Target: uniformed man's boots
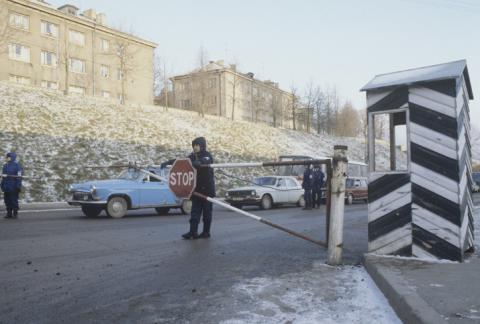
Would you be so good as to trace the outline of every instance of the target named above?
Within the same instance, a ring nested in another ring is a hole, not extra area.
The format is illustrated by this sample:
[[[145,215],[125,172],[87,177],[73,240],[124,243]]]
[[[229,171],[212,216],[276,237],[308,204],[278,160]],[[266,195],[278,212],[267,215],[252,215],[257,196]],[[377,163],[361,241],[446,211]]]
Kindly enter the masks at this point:
[[[12,218],[17,219],[18,217],[18,210],[16,209],[14,210],[13,211]]]
[[[195,224],[191,223],[190,226],[190,231],[182,235],[183,239],[197,239],[198,237],[198,224]]]
[[[210,238],[210,232],[211,222],[207,222],[207,223],[204,222],[203,226],[203,230],[201,234],[200,233],[199,238]]]
[[[12,218],[12,210],[7,210],[7,213],[5,217],[4,216],[5,219]]]

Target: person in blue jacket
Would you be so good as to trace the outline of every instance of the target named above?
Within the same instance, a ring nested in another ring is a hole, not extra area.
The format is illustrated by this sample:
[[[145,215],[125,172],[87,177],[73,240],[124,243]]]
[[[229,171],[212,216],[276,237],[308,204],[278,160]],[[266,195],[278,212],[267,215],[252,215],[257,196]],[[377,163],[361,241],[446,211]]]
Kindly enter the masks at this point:
[[[320,208],[321,204],[322,196],[322,188],[324,184],[324,180],[325,176],[320,167],[320,165],[315,165],[313,171],[313,185],[312,194],[313,208]]]
[[[197,178],[195,192],[199,193],[212,198],[216,196],[215,185],[214,172],[212,168],[201,167],[201,165],[213,164],[213,157],[207,150],[207,145],[205,137],[198,137],[192,141],[193,152],[188,157],[197,171]],[[212,203],[196,196],[191,196],[192,206],[190,221],[190,231],[181,236],[186,239],[209,238],[212,220]],[[198,226],[203,213],[203,231],[199,236],[198,232]],[[161,167],[163,168],[174,163],[175,159],[162,163]]]
[[[303,176],[302,188],[304,189],[304,193],[305,205],[304,210],[308,210],[312,209],[312,199],[313,179],[313,173],[310,167],[310,165],[308,165],[305,170]]]
[[[18,216],[19,205],[18,202],[19,195],[21,191],[22,185],[22,178],[21,178],[23,171],[21,166],[16,160],[16,154],[12,152],[7,154],[6,158],[7,162],[3,166],[0,186],[2,191],[4,194],[4,202],[6,207],[7,213],[6,218],[17,218]]]

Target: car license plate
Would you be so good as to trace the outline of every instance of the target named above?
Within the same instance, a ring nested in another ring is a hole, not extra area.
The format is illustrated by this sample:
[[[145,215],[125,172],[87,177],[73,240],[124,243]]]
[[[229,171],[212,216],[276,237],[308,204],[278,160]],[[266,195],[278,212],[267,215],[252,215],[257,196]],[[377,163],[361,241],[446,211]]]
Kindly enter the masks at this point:
[[[244,199],[240,197],[239,197],[234,197],[233,200],[235,201],[239,201]]]

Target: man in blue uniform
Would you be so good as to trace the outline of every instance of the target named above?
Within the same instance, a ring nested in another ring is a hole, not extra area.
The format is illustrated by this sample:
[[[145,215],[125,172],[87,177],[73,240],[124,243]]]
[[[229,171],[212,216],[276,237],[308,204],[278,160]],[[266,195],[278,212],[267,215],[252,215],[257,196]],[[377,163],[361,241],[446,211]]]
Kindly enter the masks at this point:
[[[310,165],[308,165],[305,170],[303,176],[302,188],[304,189],[304,193],[305,205],[304,210],[308,210],[312,209],[312,199],[313,179],[313,173],[310,167]]]
[[[324,184],[324,174],[321,169],[319,165],[315,165],[313,171],[313,185],[312,194],[313,208],[320,208],[321,204],[322,196],[322,188]]]
[[[19,163],[16,162],[16,153],[8,153],[6,157],[7,162],[3,165],[2,172],[2,176],[0,185],[1,189],[4,194],[4,202],[6,207],[7,213],[6,218],[17,218],[19,206],[18,202],[19,194],[21,191],[22,183],[22,179],[21,177],[23,172],[22,168]]]
[[[195,191],[209,197],[215,197],[216,193],[215,191],[214,172],[212,168],[202,167],[200,166],[214,163],[213,162],[213,156],[206,150],[207,146],[206,139],[203,137],[198,137],[192,141],[193,152],[188,156],[197,171],[197,178]],[[192,206],[190,221],[190,231],[181,236],[186,239],[209,238],[212,219],[212,203],[196,196],[191,196]],[[198,236],[198,226],[203,213],[203,232]],[[174,163],[175,159],[162,163],[162,168],[166,166]]]

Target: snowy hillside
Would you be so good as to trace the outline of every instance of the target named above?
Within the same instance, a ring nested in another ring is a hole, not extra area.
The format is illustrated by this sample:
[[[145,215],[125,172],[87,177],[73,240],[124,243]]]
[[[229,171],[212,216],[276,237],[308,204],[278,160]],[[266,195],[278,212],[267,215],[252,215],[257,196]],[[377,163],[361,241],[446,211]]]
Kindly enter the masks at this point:
[[[28,201],[55,201],[64,199],[68,185],[75,181],[111,176],[119,171],[108,169],[90,169],[85,166],[104,165],[134,161],[141,163],[159,163],[169,158],[182,157],[190,152],[192,138],[205,135],[210,150],[218,162],[243,161],[263,161],[272,160],[283,154],[302,154],[318,156],[331,156],[334,144],[348,144],[350,159],[364,161],[364,144],[362,139],[320,136],[239,121],[231,121],[220,117],[208,116],[201,118],[195,113],[172,109],[165,113],[161,107],[151,106],[121,106],[100,99],[68,96],[33,88],[0,83],[0,153],[2,157],[10,150],[17,151],[27,175],[35,178],[25,182],[26,189],[23,197]],[[247,178],[253,174],[268,173],[272,170],[243,170],[236,174]],[[220,190],[233,184],[230,179],[217,174]]]

